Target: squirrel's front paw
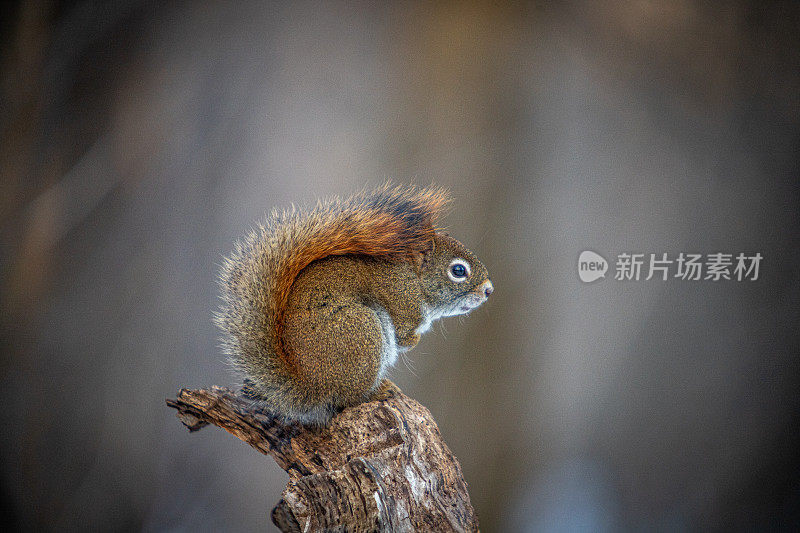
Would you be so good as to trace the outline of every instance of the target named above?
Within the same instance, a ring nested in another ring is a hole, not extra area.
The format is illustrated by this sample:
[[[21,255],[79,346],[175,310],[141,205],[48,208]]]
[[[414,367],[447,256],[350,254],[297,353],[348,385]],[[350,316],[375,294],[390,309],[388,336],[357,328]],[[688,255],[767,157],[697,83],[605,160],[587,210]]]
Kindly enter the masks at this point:
[[[401,338],[397,339],[398,346],[411,348],[417,345],[420,340],[421,336],[413,332],[407,335],[406,335]]]
[[[402,391],[391,380],[384,378],[376,390],[370,395],[370,401],[382,401],[391,398]]]

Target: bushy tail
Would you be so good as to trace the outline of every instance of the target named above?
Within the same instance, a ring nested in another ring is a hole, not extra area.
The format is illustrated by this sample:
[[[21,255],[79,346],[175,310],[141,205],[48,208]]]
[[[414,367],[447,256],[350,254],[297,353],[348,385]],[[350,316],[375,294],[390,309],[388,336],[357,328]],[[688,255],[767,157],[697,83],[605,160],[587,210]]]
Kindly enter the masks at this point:
[[[235,250],[224,262],[220,276],[223,304],[214,321],[223,329],[225,347],[235,364],[257,384],[265,384],[276,372],[291,371],[295,360],[285,348],[282,337],[285,310],[292,285],[300,272],[313,261],[333,255],[360,254],[388,258],[403,258],[426,248],[435,233],[434,223],[451,199],[444,189],[392,186],[388,183],[371,192],[362,192],[346,199],[333,198],[319,203],[311,210],[293,209],[280,213],[274,210],[267,220],[235,246]]]

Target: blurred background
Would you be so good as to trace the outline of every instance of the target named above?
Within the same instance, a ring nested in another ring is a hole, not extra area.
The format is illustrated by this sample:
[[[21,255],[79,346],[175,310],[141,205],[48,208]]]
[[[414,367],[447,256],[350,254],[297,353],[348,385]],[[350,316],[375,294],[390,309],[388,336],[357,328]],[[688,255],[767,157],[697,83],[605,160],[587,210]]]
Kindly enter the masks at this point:
[[[800,528],[800,231],[800,37],[800,9],[796,3],[728,2],[714,6],[699,2],[444,3],[160,2],[3,2],[0,37],[0,367],[2,404],[0,518],[11,529],[113,531],[273,531],[269,514],[288,478],[273,462],[217,428],[190,435],[163,402],[180,388],[236,383],[221,354],[211,316],[218,304],[215,277],[222,257],[266,210],[352,191],[387,179],[450,187],[457,201],[445,225],[485,261],[497,290],[488,303],[465,320],[447,319],[410,352],[414,372],[400,364],[391,374],[402,389],[429,407],[464,471],[483,531],[788,530]],[[613,261],[618,252],[763,254],[758,281],[578,281],[576,259],[587,248]]]

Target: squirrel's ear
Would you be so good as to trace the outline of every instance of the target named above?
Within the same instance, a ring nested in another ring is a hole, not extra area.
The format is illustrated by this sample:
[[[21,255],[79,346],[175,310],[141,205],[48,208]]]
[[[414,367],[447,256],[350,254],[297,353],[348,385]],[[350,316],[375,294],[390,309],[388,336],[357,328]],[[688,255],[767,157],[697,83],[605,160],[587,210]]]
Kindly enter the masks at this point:
[[[423,271],[427,269],[432,262],[435,248],[435,243],[434,239],[430,239],[425,249],[417,250],[412,253],[411,262],[414,269],[417,275],[421,275]]]

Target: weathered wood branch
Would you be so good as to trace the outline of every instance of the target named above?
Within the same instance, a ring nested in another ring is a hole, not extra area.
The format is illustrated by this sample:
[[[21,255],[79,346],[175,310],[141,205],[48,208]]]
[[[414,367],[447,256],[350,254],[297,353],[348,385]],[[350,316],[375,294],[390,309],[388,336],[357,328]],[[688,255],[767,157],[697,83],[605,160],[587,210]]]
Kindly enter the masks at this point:
[[[216,386],[208,390],[180,390],[176,400],[167,399],[167,405],[176,409],[181,422],[193,432],[209,424],[219,426],[263,453],[272,456],[289,475],[289,482],[272,514],[272,521],[283,531],[478,531],[478,524],[458,461],[446,445],[429,411],[419,403],[399,392],[386,400],[364,404],[344,410],[326,428],[310,428],[295,424],[285,424],[272,417],[246,396]]]

